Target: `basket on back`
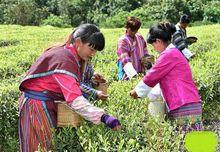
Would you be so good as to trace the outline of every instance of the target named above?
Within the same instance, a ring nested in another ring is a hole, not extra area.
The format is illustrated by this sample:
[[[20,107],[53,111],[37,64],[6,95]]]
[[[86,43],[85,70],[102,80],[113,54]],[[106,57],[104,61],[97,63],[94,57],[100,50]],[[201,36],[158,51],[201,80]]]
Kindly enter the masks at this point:
[[[62,127],[71,126],[76,127],[80,126],[81,122],[82,124],[83,119],[80,115],[75,112],[74,111],[73,109],[64,102],[58,101],[57,104],[58,109],[57,118],[57,127]]]

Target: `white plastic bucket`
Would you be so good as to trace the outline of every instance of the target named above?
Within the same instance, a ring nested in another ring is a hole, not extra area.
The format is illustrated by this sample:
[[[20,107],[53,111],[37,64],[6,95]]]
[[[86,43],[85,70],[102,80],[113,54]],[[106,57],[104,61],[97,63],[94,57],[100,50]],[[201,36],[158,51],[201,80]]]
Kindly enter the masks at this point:
[[[154,117],[159,117],[164,118],[164,116],[166,112],[166,105],[164,101],[163,95],[162,94],[161,89],[159,84],[157,84],[157,85],[153,87],[151,91],[149,92],[148,97],[150,101],[149,105],[148,106],[148,113]]]

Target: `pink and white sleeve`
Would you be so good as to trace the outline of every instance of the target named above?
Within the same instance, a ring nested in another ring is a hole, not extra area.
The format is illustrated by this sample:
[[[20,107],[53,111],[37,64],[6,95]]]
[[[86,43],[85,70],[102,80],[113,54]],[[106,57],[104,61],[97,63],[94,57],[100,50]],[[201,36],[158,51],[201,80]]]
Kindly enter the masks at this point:
[[[147,97],[150,92],[155,85],[158,84],[163,77],[166,76],[167,73],[174,67],[176,63],[173,59],[173,58],[166,54],[162,54],[158,59],[156,63],[143,78],[138,84],[135,88],[135,90],[138,96],[144,98],[142,97]]]
[[[87,99],[83,97],[81,91],[79,87],[79,83],[73,78],[67,75],[63,74],[57,74],[53,76],[55,80],[56,80],[62,91],[66,101],[67,101],[67,104],[73,108],[73,110],[87,120],[97,124],[101,123],[101,116],[105,113],[103,109],[93,106]]]

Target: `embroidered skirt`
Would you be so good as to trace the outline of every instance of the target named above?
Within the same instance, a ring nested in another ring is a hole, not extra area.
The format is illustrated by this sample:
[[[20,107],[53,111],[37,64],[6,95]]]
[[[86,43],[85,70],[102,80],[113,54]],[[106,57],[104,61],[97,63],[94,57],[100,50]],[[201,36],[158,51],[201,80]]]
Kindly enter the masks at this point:
[[[177,129],[182,131],[185,132],[189,132],[194,130],[195,131],[199,131],[203,130],[202,115],[202,110],[201,103],[189,103],[177,109],[173,110],[168,113],[168,117],[169,119],[177,124]]]
[[[33,98],[32,96],[23,94],[21,98],[20,97],[19,120],[19,133],[20,147],[20,151],[25,152],[32,152],[37,151],[39,147],[41,150],[46,151],[51,150],[52,148],[51,142],[54,129],[56,125],[56,118],[57,114],[56,107],[53,101],[46,101],[45,97],[40,96],[39,95],[40,99]]]

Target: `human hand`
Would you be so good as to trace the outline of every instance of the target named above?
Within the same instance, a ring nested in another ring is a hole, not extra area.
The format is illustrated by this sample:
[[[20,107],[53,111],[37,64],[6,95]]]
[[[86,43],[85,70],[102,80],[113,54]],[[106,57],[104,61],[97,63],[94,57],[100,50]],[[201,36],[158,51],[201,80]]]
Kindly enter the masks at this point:
[[[135,90],[134,89],[130,91],[130,96],[134,98],[134,99],[138,99],[139,98]]]
[[[152,63],[150,62],[145,63],[143,64],[146,69],[147,70],[148,70],[152,67]]]
[[[108,96],[107,94],[106,94],[102,91],[97,91],[98,100],[99,99],[101,99],[103,101],[107,100]]]
[[[148,55],[150,56],[145,56],[141,58],[141,62],[142,64],[147,63],[154,63],[155,61],[155,57],[152,55]]]
[[[114,131],[120,130],[121,129],[121,125],[118,119],[112,116],[105,114],[103,114],[101,118],[101,122],[102,122],[112,129]]]
[[[141,58],[141,62],[144,67],[148,70],[152,67],[152,65],[154,62],[154,56],[152,55],[148,55],[150,56],[145,56]]]
[[[97,73],[94,73],[94,74],[92,78],[93,81],[97,83],[105,83],[106,81],[103,76]]]

